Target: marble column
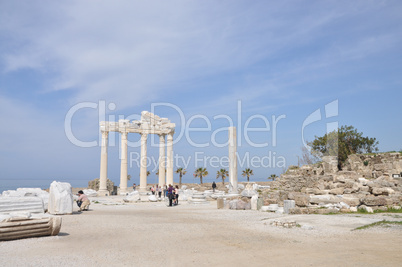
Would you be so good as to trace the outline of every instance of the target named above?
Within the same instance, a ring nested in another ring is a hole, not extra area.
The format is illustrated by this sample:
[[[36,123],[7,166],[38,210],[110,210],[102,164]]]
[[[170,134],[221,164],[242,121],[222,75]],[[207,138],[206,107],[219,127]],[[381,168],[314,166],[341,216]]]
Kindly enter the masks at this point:
[[[126,132],[121,132],[121,163],[120,182],[120,186],[119,193],[120,195],[124,195],[127,194],[127,168],[127,137],[128,133]]]
[[[166,158],[167,162],[167,171],[166,184],[172,184],[173,186],[173,136],[174,132],[170,132],[167,136],[167,154]]]
[[[109,191],[107,189],[107,154],[108,140],[108,136],[109,132],[107,131],[102,131],[101,152],[100,174],[100,184],[98,194],[98,196],[107,196],[109,195]]]
[[[147,140],[148,134],[146,133],[141,133],[141,149],[140,168],[140,184],[139,191],[144,192],[146,191],[147,183]]]
[[[165,152],[165,135],[161,134],[160,136],[159,134],[159,140],[160,138],[159,145],[159,186],[162,187],[165,183],[166,185],[165,176],[165,169],[166,165]]]
[[[236,127],[230,127],[228,128],[229,134],[229,193],[232,193],[237,194],[238,192],[238,188],[237,183],[238,185],[237,172],[237,154],[236,156],[237,148],[237,140]]]

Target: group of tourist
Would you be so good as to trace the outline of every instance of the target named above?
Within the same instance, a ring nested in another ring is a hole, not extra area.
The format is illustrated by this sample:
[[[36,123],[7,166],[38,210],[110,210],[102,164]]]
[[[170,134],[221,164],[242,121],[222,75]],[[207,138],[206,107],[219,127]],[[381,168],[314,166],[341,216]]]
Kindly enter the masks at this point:
[[[158,185],[154,185],[149,188],[152,194],[160,198],[168,198],[169,200],[169,206],[178,205],[179,193],[179,189],[178,185],[174,186],[170,184],[167,186],[168,185],[163,185],[162,187]],[[135,191],[135,183],[133,186],[133,187]]]
[[[174,188],[170,183],[168,188],[167,186],[167,196],[169,200],[169,206],[178,205],[179,195],[179,188],[177,184]]]
[[[159,198],[161,198],[163,189],[161,189],[163,188],[158,186],[160,185],[156,185],[156,187],[154,186],[153,185],[150,189],[152,193],[152,195],[158,195]]]

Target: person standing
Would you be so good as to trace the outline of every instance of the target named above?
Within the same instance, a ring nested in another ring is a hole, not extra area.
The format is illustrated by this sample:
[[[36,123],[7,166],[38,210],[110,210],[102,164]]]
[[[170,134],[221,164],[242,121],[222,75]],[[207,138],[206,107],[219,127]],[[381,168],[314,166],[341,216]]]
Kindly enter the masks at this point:
[[[166,184],[164,184],[163,188],[163,192],[164,198],[167,197],[168,192],[168,188]]]
[[[170,208],[172,205],[173,200],[174,196],[173,193],[174,195],[174,189],[172,185],[170,183],[167,191],[168,192],[169,206]]]
[[[158,190],[158,194],[159,198],[161,198],[162,192],[162,187],[159,187]]]
[[[212,186],[213,191],[214,193],[217,186],[215,182],[216,181],[213,181]]]
[[[134,183],[133,186],[133,191],[136,191],[136,183]]]
[[[178,205],[179,193],[179,189],[178,185],[176,185],[174,190],[175,194],[175,205]]]

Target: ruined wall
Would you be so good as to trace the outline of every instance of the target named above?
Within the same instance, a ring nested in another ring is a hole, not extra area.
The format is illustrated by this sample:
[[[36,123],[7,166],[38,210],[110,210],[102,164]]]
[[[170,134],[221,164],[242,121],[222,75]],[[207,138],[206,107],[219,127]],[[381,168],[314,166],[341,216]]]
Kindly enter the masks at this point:
[[[338,171],[336,157],[323,157],[323,162],[312,165],[305,165],[300,167],[294,166],[290,166],[286,173],[282,175],[278,180],[278,188],[263,193],[264,201],[269,204],[282,204],[284,199],[295,200],[297,207],[325,207],[330,208],[339,207],[339,209],[347,207],[348,209],[352,207],[359,208],[377,209],[384,207],[400,206],[402,201],[402,177],[392,177],[401,175],[402,169],[402,153],[383,153],[385,154],[361,155],[350,155],[342,171]]]
[[[88,188],[91,189],[96,190],[94,191],[99,191],[100,181],[100,180],[101,179],[97,178],[93,180],[88,182]],[[107,179],[107,190],[108,190],[111,195],[113,191],[114,193],[114,183],[109,179]]]

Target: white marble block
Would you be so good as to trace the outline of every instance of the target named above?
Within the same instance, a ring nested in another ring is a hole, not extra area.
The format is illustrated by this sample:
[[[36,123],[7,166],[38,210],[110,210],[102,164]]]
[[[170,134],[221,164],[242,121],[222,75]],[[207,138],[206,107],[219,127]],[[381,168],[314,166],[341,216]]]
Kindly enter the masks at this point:
[[[284,213],[289,214],[290,209],[295,208],[295,201],[293,200],[284,200]]]
[[[97,191],[96,191],[92,189],[84,189],[83,191],[86,196],[89,197],[96,197],[97,195]]]
[[[42,199],[45,211],[48,209],[48,205],[49,193],[39,188],[17,188],[17,190],[11,190],[3,191],[2,196],[5,197],[38,197]]]
[[[48,212],[51,214],[72,214],[73,210],[73,197],[72,193],[71,186],[69,183],[57,182],[55,181],[51,183],[50,187],[50,191],[48,207]]]
[[[43,200],[39,197],[26,197],[22,196],[24,197],[0,197],[0,213],[5,213],[7,214],[13,212],[21,212],[40,213],[44,213],[44,209]]]
[[[36,214],[32,215],[29,213],[14,213],[9,215],[0,215],[0,241],[11,240],[33,237],[56,235],[60,232],[61,225],[62,220],[60,216],[53,216],[45,214]]]
[[[257,210],[257,207],[258,195],[255,195],[251,197],[251,209],[253,210]]]

